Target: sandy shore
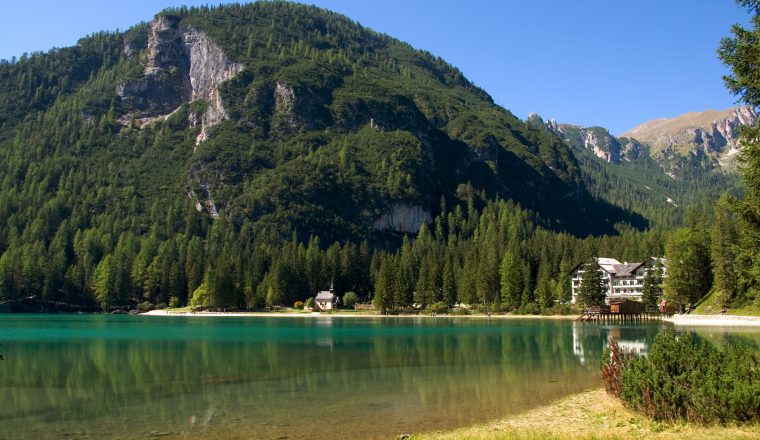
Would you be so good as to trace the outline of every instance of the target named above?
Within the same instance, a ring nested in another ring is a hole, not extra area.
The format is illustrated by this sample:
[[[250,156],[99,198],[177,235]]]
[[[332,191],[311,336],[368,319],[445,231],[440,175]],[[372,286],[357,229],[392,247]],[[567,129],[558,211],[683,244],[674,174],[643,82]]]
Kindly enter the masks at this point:
[[[577,315],[551,315],[547,316],[537,315],[484,315],[480,314],[466,315],[387,315],[364,313],[338,312],[332,313],[308,312],[300,313],[278,312],[200,312],[193,313],[186,311],[160,310],[154,310],[141,314],[143,316],[173,316],[216,317],[294,317],[309,318],[313,317],[344,318],[368,318],[375,319],[398,318],[421,318],[426,319],[449,318],[484,319],[537,319],[570,320],[577,318]]]
[[[673,317],[664,319],[678,326],[760,326],[760,317],[750,316],[724,315],[674,315]]]
[[[443,432],[434,432],[412,435],[412,440],[472,440],[476,439],[489,440],[519,439],[523,440],[568,439],[610,439],[621,440],[656,439],[759,439],[758,423],[742,425],[714,426],[700,426],[683,422],[669,423],[653,421],[628,409],[618,400],[610,396],[602,389],[598,389],[570,396],[547,405],[507,418],[489,423]]]

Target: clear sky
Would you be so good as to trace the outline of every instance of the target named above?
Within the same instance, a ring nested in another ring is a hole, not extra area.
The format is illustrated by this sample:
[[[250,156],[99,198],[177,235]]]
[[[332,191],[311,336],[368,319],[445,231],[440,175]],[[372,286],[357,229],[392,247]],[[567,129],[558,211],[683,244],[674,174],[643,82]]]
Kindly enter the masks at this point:
[[[400,39],[443,58],[462,70],[469,79],[492,95],[496,102],[524,119],[530,111],[561,122],[603,126],[618,134],[647,120],[707,109],[722,109],[735,105],[735,99],[724,88],[721,78],[727,71],[717,59],[716,52],[720,39],[729,35],[732,23],[748,23],[748,15],[731,0],[574,0],[539,1],[513,0],[307,0],[312,3],[344,14],[366,26]],[[0,58],[7,59],[24,53],[72,45],[82,36],[100,30],[125,29],[138,22],[150,20],[155,13],[168,6],[205,4],[209,1],[87,0],[17,0],[5,2],[0,20]]]

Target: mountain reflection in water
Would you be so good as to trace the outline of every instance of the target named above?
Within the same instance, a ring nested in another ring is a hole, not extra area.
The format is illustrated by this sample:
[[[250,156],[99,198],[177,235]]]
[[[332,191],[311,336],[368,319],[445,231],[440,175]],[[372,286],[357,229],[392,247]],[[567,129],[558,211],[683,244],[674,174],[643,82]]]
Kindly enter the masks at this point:
[[[156,434],[171,438],[385,438],[407,432],[453,428],[490,420],[547,403],[563,396],[599,386],[598,359],[610,336],[643,353],[661,327],[654,325],[620,327],[576,324],[568,320],[532,320],[425,318],[356,319],[352,318],[242,318],[37,315],[5,315],[0,320],[4,359],[0,364],[0,439],[80,437],[111,438],[142,438]]]

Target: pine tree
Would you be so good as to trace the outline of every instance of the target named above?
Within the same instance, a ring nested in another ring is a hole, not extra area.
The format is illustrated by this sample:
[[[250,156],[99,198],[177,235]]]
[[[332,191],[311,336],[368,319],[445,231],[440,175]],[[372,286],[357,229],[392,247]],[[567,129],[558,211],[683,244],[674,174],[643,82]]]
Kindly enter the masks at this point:
[[[535,297],[541,310],[546,310],[554,305],[554,294],[552,290],[551,280],[548,261],[544,261],[540,265],[536,282]]]
[[[663,292],[662,286],[663,280],[663,269],[659,258],[656,258],[649,268],[647,268],[644,276],[642,290],[643,302],[647,308],[653,310],[657,308],[659,302]]]
[[[393,287],[394,289],[394,277],[395,273],[394,268],[394,262],[392,257],[385,257],[380,264],[380,268],[375,283],[375,287],[373,299],[373,303],[374,307],[384,314],[388,311],[394,308],[393,300],[394,296]]]
[[[112,261],[113,259],[111,254],[107,254],[98,264],[93,274],[93,279],[91,282],[97,301],[106,312],[111,306],[116,298],[116,288],[115,290],[116,275]]]
[[[520,307],[522,293],[524,289],[524,270],[520,260],[514,255],[508,251],[504,255],[500,266],[501,288],[501,301],[511,309],[516,309]]]
[[[733,211],[739,220],[740,244],[737,249],[736,261],[737,283],[747,299],[757,302],[760,298],[760,124],[756,123],[751,126],[741,127],[740,136],[742,150],[738,158],[745,188],[743,199],[733,201]],[[739,0],[740,4],[748,9],[752,16],[752,28],[748,30],[737,24],[733,29],[733,37],[722,39],[718,54],[724,64],[731,68],[732,74],[724,77],[725,83],[729,90],[739,97],[741,101],[756,110],[760,107],[760,70],[757,66],[757,55],[760,48],[760,0]],[[730,290],[730,274],[721,274],[720,283]]]
[[[577,304],[581,307],[590,307],[604,304],[605,296],[605,288],[604,279],[602,275],[602,270],[595,257],[585,262],[576,299]]]
[[[708,241],[703,233],[692,228],[680,228],[674,232],[668,240],[665,250],[668,266],[668,274],[664,283],[664,294],[667,299],[678,304],[694,304],[708,292],[712,283],[708,245]]]
[[[396,259],[394,278],[394,298],[393,302],[396,308],[407,308],[413,305],[414,298],[414,292],[416,281],[414,277],[414,273],[412,249],[407,237],[405,236],[398,256]]]
[[[443,270],[442,279],[443,301],[451,307],[457,303],[458,299],[456,278],[455,269],[455,264],[452,257],[450,255],[446,260]]]
[[[717,296],[722,307],[727,307],[730,301],[736,296],[738,288],[738,282],[736,270],[736,249],[738,245],[738,234],[736,228],[736,224],[731,215],[728,198],[724,196],[715,207],[713,223],[711,231],[711,265],[714,275],[713,294]]]
[[[570,266],[564,259],[560,265],[560,273],[555,288],[555,299],[561,303],[569,303],[572,298],[572,291],[570,271]]]

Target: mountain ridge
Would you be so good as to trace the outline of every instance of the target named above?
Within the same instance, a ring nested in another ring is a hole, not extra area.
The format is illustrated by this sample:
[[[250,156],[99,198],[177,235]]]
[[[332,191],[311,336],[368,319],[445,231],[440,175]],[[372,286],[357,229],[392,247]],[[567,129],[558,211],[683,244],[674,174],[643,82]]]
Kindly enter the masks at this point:
[[[55,80],[55,65],[46,66],[56,55],[69,54],[66,63],[76,62],[82,49],[90,47],[101,60],[87,65],[81,81],[33,110],[39,117],[5,121],[3,137],[15,132],[57,170],[53,175],[69,175],[71,166],[98,167],[104,160],[123,172],[116,188],[132,188],[141,195],[136,204],[125,199],[112,203],[130,205],[130,210],[146,211],[151,203],[166,205],[181,194],[199,214],[215,218],[224,214],[239,223],[251,221],[261,233],[287,238],[296,229],[304,240],[315,233],[329,240],[369,238],[374,235],[412,233],[438,213],[441,197],[452,203],[473,203],[479,207],[501,197],[537,212],[549,227],[581,234],[614,233],[617,222],[646,227],[646,219],[591,196],[585,188],[574,156],[561,141],[520,121],[445,61],[321,8],[275,2],[208,8],[168,9],[153,20],[117,34],[99,34],[77,46],[3,65],[0,80],[9,93],[25,83],[17,78],[47,69]],[[3,175],[19,175],[33,159],[18,146],[4,144],[8,156],[19,154],[20,161],[8,161]],[[12,101],[7,93],[0,103]]]
[[[684,167],[700,165],[707,168],[730,169],[735,168],[735,159],[741,148],[739,137],[739,126],[753,124],[757,119],[757,115],[751,107],[740,106],[718,111],[714,110],[687,113],[674,117],[654,119],[639,125],[625,132],[620,136],[634,139],[649,146],[652,155],[673,173]]]

